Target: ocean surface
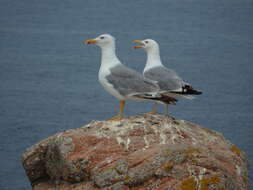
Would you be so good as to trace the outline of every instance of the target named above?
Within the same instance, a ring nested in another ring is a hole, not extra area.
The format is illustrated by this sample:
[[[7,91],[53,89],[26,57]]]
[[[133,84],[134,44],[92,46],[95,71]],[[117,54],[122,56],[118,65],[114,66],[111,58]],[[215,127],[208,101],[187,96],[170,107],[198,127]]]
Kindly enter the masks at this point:
[[[84,45],[83,41],[104,33],[110,33],[117,38],[117,53],[123,63],[141,72],[145,63],[146,56],[143,50],[132,50],[132,40],[151,38],[159,41],[163,63],[178,72],[183,79],[204,92],[194,100],[182,100],[175,106],[170,106],[170,114],[174,117],[196,123],[221,133],[248,154],[250,165],[253,165],[253,88],[252,84],[253,80],[253,0],[174,0],[130,0],[126,1],[112,0],[105,1],[83,0],[45,0],[41,1],[21,0],[0,0],[0,158],[0,190],[27,190],[31,189],[29,182],[22,167],[20,159],[21,154],[26,148],[47,137],[61,131],[82,126],[93,120],[103,120],[114,116],[118,109],[118,101],[113,97],[105,92],[98,82],[97,76],[100,64],[100,51],[98,47]],[[145,102],[126,102],[126,115],[132,115],[150,111],[152,104]],[[250,180],[252,185],[253,170],[250,168]],[[164,111],[161,106],[160,112]]]

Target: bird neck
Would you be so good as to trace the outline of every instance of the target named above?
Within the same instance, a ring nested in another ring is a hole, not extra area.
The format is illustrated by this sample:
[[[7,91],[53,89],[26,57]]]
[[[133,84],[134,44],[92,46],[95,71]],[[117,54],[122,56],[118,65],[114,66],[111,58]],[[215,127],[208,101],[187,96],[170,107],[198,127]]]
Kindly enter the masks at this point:
[[[157,49],[149,49],[147,52],[147,59],[146,64],[144,70],[144,71],[150,68],[158,66],[163,66],[161,60],[159,50],[159,48],[155,48]]]
[[[113,44],[109,44],[111,45],[101,47],[102,52],[101,59],[101,67],[110,67],[115,65],[119,63],[120,63],[120,61],[116,55],[115,50],[115,45]]]

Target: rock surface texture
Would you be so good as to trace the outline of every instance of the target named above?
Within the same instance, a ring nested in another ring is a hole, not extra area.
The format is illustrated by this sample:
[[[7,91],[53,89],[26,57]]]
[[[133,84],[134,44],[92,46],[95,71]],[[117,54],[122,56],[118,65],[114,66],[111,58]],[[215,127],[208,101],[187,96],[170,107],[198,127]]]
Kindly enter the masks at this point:
[[[80,128],[66,131],[52,136],[27,149],[22,156],[23,165],[34,190],[248,190],[247,163],[244,153],[218,133],[191,123],[180,120],[176,120],[168,116],[144,114],[130,117],[119,121],[94,121]]]

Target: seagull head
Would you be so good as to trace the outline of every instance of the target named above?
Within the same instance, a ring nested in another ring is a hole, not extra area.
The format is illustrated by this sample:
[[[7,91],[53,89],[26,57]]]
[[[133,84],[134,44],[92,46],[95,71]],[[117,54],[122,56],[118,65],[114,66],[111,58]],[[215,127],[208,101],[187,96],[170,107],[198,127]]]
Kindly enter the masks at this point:
[[[149,51],[155,50],[159,50],[159,46],[157,42],[154,40],[150,39],[147,39],[143,40],[134,40],[133,42],[138,44],[139,45],[132,47],[136,49],[142,48],[146,51],[148,52]]]
[[[113,46],[114,46],[115,42],[115,38],[112,35],[108,34],[104,34],[100,35],[97,37],[93,39],[86,40],[85,43],[86,44],[95,44],[102,48],[104,47]]]

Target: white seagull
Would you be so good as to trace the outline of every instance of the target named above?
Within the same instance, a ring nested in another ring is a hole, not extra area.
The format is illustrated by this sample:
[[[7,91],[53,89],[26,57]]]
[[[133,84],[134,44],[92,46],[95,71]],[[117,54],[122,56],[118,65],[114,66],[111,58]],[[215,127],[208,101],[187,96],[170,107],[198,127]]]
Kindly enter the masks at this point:
[[[115,39],[112,35],[108,34],[103,34],[95,38],[85,41],[86,44],[95,44],[101,48],[102,55],[101,56],[101,64],[98,75],[99,81],[104,88],[108,92],[119,100],[120,104],[120,109],[119,114],[110,120],[119,120],[123,118],[123,114],[124,110],[125,100],[129,99],[132,100],[150,100],[162,102],[169,103],[175,99],[163,95],[159,93],[160,90],[157,84],[153,81],[149,79],[144,78],[143,75],[123,65],[116,55],[115,50]]]
[[[194,89],[193,88],[189,83],[184,82],[182,78],[180,78],[176,72],[164,66],[161,61],[158,43],[154,40],[150,39],[145,39],[147,40],[134,40],[134,42],[140,44],[139,46],[134,46],[135,50],[137,48],[142,48],[146,51],[147,55],[147,59],[145,67],[143,71],[144,78],[145,77],[158,82],[157,83],[162,91],[167,91],[167,95],[174,98],[179,98],[181,97],[190,99],[194,98],[190,95],[198,95],[203,93],[199,91]],[[166,113],[168,113],[168,104],[166,104]],[[154,108],[153,112],[156,112],[156,103],[153,108]]]

